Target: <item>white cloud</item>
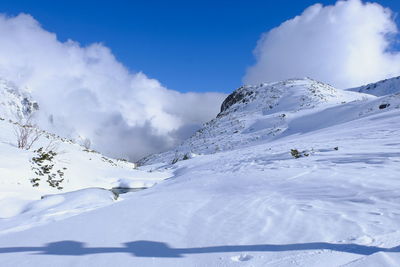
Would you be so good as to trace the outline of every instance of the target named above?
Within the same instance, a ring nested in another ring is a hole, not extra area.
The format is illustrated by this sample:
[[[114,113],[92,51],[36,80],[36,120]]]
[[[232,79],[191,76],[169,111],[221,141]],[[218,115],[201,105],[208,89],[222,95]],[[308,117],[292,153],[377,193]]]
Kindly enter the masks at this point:
[[[64,136],[76,137],[80,136],[89,138],[96,149],[113,156],[135,158],[170,148],[178,142],[185,138],[204,122],[216,115],[224,95],[215,93],[182,93],[166,89],[156,80],[148,78],[144,73],[131,73],[120,63],[115,58],[109,49],[101,44],[94,44],[84,47],[75,41],[59,42],[56,35],[43,29],[37,21],[29,15],[21,14],[15,17],[0,16],[0,77],[7,79],[30,91],[41,107],[39,121],[40,126]]]
[[[299,16],[285,22],[263,35],[259,41],[255,50],[256,61],[255,65],[249,68],[244,78],[244,83],[256,83],[308,76],[331,84],[340,88],[353,87],[393,76],[400,75],[400,52],[389,51],[393,44],[393,38],[398,32],[391,10],[387,9],[376,3],[364,3],[359,0],[350,0],[348,1],[338,1],[334,6],[324,6],[317,4],[309,7]]]

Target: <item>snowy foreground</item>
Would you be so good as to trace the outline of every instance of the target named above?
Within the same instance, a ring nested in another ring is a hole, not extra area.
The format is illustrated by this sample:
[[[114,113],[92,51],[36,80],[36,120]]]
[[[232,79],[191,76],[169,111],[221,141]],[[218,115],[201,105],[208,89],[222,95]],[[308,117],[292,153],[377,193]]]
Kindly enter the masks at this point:
[[[30,171],[19,168],[32,152],[19,150],[5,141],[0,144],[0,218],[0,266],[400,266],[400,96],[390,85],[390,93],[379,87],[377,93],[356,88],[349,91],[338,90],[311,80],[293,80],[288,82],[242,88],[243,95],[227,105],[217,118],[175,150],[146,158],[141,162],[146,165],[136,169],[123,162],[108,167],[100,155],[81,152],[82,148],[71,144],[64,149],[72,151],[64,154],[64,162],[71,171],[71,183],[65,185],[64,193],[39,197],[51,189],[34,188],[18,179]],[[141,191],[122,194],[117,197],[107,189],[124,184],[134,185],[135,181],[140,185],[154,186]],[[298,149],[298,159],[291,154],[292,149]],[[68,155],[80,155],[80,160]]]

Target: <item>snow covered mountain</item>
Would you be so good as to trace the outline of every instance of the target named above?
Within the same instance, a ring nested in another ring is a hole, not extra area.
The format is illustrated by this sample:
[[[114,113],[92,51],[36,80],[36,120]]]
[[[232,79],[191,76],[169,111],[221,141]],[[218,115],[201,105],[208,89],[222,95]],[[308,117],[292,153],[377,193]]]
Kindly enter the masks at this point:
[[[148,189],[123,195],[119,201],[110,200],[108,193],[94,188],[55,195],[21,205],[10,197],[3,197],[0,207],[9,206],[9,216],[0,219],[0,266],[259,266],[397,266],[400,261],[400,178],[400,86],[394,81],[387,91],[340,90],[310,79],[295,79],[280,82],[243,87],[235,91],[223,102],[220,114],[174,150],[150,156],[142,160],[138,170],[125,170],[125,180],[167,179]],[[65,145],[78,151],[65,154],[70,168],[77,168],[70,177],[91,180],[84,186],[110,187],[109,181],[120,184],[121,169],[110,175],[111,168],[100,164],[101,156],[95,159],[90,156],[93,165],[89,164],[88,154],[81,146]],[[0,178],[8,175],[3,169],[4,161],[9,175],[23,177],[15,171],[22,161],[9,161],[9,154],[19,159],[21,153],[32,159],[33,152],[19,150],[4,140],[0,145]],[[0,121],[2,131],[8,121]],[[380,81],[375,88],[389,83]]]
[[[365,93],[377,96],[382,96],[399,93],[400,83],[400,76],[394,78],[383,80],[376,83],[372,83],[367,85],[355,88],[348,89],[348,91],[351,91]]]
[[[256,86],[244,86],[234,91],[222,104],[220,114],[174,150],[150,156],[141,160],[138,164],[170,163],[175,161],[189,158],[198,154],[208,154],[241,148],[247,146],[279,139],[289,135],[309,132],[329,126],[354,120],[377,113],[390,110],[397,107],[400,103],[398,94],[379,98],[374,95],[336,89],[326,84],[307,78],[305,79],[295,79]],[[385,91],[394,92],[399,91],[400,83],[396,84],[394,79],[390,84],[382,82],[377,84],[378,92],[385,90],[380,87],[391,88]]]

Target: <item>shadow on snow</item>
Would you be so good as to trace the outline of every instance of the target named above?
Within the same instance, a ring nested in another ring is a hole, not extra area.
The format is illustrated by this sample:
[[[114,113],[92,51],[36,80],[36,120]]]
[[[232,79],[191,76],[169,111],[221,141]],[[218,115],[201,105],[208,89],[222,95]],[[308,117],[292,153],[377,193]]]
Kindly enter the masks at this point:
[[[362,255],[370,255],[377,252],[400,252],[400,246],[392,248],[382,248],[374,246],[368,246],[353,244],[338,244],[318,242],[312,243],[289,244],[279,245],[244,245],[222,246],[203,247],[193,248],[172,248],[167,243],[151,241],[137,241],[125,243],[120,247],[85,247],[85,243],[68,240],[64,241],[49,243],[42,247],[12,247],[0,248],[0,254],[5,253],[32,252],[37,252],[34,254],[55,255],[71,255],[75,256],[95,254],[114,253],[128,253],[134,256],[139,257],[178,258],[188,254],[226,253],[231,252],[275,252],[292,251],[315,250],[327,250],[357,254]]]

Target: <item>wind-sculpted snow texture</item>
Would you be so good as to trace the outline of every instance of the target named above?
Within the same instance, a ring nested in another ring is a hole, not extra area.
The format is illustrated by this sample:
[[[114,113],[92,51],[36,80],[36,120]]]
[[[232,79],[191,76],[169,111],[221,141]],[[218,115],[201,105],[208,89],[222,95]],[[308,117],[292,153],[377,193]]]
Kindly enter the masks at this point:
[[[25,212],[0,220],[0,230],[8,225],[20,225],[22,229],[0,232],[0,266],[308,266],[397,266],[400,261],[400,122],[400,89],[381,96],[339,90],[307,78],[241,88],[226,102],[217,118],[173,151],[149,157],[141,162],[151,164],[138,169],[155,176],[167,173],[172,177],[146,190],[127,194],[117,203],[104,191],[86,190],[48,197],[25,206]],[[99,206],[88,206],[84,199],[97,199]],[[40,226],[34,218],[59,218],[54,222],[46,219]],[[63,208],[76,216],[53,215],[62,213]],[[22,221],[32,221],[30,230]],[[81,204],[83,212],[74,214]]]

